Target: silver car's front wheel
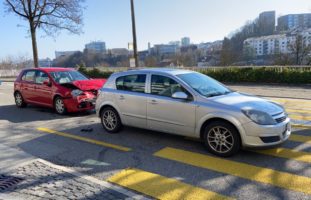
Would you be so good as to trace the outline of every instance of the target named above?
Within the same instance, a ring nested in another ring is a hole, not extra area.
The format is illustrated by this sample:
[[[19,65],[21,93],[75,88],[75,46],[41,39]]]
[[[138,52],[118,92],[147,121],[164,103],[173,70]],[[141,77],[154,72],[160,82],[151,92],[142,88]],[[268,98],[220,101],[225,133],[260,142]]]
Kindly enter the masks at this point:
[[[221,153],[226,153],[232,149],[234,144],[234,140],[232,134],[229,130],[224,127],[218,126],[219,127],[215,127],[210,130],[207,135],[207,141],[209,145],[213,150],[218,152]]]
[[[101,120],[103,127],[107,132],[111,133],[115,133],[119,131],[121,129],[122,125],[121,120],[116,110],[111,107],[106,107],[108,108],[104,108],[101,113]]]
[[[217,155],[227,157],[225,156],[230,156],[234,154],[239,150],[240,146],[240,138],[236,129],[230,124],[224,121],[216,121],[207,125],[205,129],[204,140],[206,147],[213,153]]]

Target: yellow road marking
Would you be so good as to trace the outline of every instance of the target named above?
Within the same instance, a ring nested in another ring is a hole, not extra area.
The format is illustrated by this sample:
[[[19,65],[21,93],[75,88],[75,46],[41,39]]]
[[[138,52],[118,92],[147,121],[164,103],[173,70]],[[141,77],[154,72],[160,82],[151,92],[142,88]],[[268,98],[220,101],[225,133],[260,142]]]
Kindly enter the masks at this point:
[[[299,120],[311,121],[311,116],[296,115],[290,114],[289,113],[289,117],[292,119]]]
[[[307,136],[295,134],[291,134],[290,138],[289,139],[289,140],[299,142],[311,144],[311,136]]]
[[[253,151],[259,153],[276,157],[280,157],[290,159],[299,161],[309,163],[311,163],[311,153],[299,151],[294,150],[285,148],[273,148],[275,149],[259,150]]]
[[[286,109],[287,112],[292,113],[297,113],[310,114],[311,116],[311,110],[307,110],[293,109]]]
[[[310,100],[296,99],[281,99],[275,98],[271,98],[269,99],[275,101],[280,102],[284,102],[293,103],[297,103],[302,104],[300,103],[310,104],[311,106],[311,102]]]
[[[48,133],[54,134],[65,137],[70,138],[77,140],[86,142],[94,144],[101,146],[107,147],[115,149],[122,151],[131,151],[131,149],[129,148],[117,145],[104,142],[88,138],[75,135],[70,134],[57,131],[46,128],[37,128],[37,130]]]
[[[297,124],[293,124],[290,126],[298,128],[302,128],[311,129],[311,125]]]
[[[119,185],[139,192],[148,195],[157,199],[166,200],[177,200],[182,199],[195,200],[218,199],[232,199],[214,192],[203,189],[204,188],[195,187],[172,178],[168,178],[160,175],[148,172],[133,168],[128,168],[130,169],[125,169],[109,178],[108,177],[108,181]]]
[[[311,178],[305,177],[284,172],[282,172],[266,168],[255,166],[252,165],[229,160],[191,152],[178,149],[172,148],[167,147],[155,153],[154,155],[160,157],[191,165],[215,171],[222,173],[228,174],[246,179],[276,186],[287,189],[305,193],[307,194],[311,194],[310,185],[311,187]]]

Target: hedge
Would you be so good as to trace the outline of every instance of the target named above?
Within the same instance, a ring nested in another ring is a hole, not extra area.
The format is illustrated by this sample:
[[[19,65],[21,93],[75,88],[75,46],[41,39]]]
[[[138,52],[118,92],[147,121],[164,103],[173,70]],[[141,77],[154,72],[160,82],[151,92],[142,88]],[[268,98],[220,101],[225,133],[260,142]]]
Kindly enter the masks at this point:
[[[216,68],[208,69],[209,68],[196,70],[211,77],[212,77],[221,82],[232,83],[271,83],[294,84],[311,84],[311,68],[283,67],[282,68],[278,67],[268,67],[254,68],[250,67],[246,68],[239,68],[230,67],[226,68],[222,68],[214,69]],[[114,72],[110,71],[102,71],[96,68],[88,69],[83,67],[78,70],[92,78],[107,78]]]

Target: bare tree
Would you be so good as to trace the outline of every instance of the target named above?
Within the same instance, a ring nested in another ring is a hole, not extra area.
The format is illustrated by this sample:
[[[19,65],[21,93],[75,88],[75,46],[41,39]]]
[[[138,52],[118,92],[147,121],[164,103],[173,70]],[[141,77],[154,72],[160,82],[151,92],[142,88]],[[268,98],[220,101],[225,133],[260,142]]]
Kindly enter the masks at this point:
[[[38,28],[44,31],[47,35],[51,36],[55,36],[59,31],[64,29],[70,32],[70,33],[77,34],[81,33],[82,20],[83,8],[81,4],[85,1],[83,0],[5,0],[4,5],[8,12],[14,13],[29,23],[29,31],[31,36],[32,42],[33,54],[34,66],[38,68],[38,51],[36,37],[36,32]]]
[[[306,42],[301,34],[297,34],[293,42],[289,44],[289,50],[292,52],[293,56],[294,54],[295,64],[299,65],[303,64],[308,55],[311,53],[311,45]]]

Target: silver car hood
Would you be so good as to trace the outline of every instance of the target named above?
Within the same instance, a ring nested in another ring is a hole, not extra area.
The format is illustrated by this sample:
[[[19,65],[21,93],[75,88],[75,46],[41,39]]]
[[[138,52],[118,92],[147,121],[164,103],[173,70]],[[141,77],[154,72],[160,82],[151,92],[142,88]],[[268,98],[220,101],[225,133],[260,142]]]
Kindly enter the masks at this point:
[[[285,111],[281,108],[281,107],[265,99],[254,96],[243,94],[237,92],[233,92],[226,95],[218,96],[209,99],[217,103],[224,104],[226,105],[235,107],[239,109],[252,109],[262,111],[267,113],[271,115],[275,115]]]

